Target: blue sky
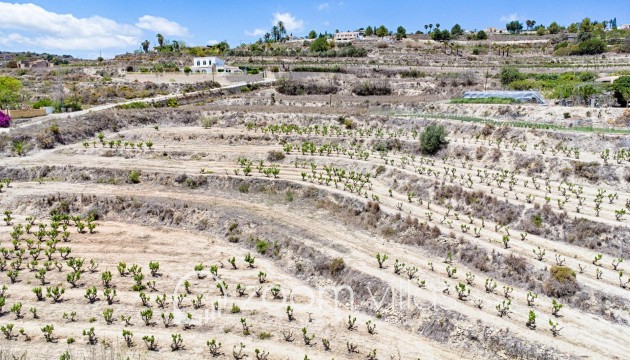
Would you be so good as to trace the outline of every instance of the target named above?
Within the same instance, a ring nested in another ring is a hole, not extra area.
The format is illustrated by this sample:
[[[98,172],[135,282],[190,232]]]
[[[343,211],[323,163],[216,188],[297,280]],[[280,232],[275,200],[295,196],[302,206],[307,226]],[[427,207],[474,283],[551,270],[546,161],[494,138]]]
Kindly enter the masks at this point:
[[[188,45],[204,45],[225,40],[232,46],[254,41],[271,28],[272,24],[278,20],[283,20],[289,32],[295,35],[304,35],[314,28],[318,32],[355,29],[369,25],[385,25],[392,30],[401,24],[410,32],[424,29],[424,24],[439,23],[442,28],[449,28],[457,22],[465,29],[481,29],[491,26],[504,28],[505,22],[515,19],[523,22],[528,19],[536,20],[537,24],[547,25],[554,20],[563,25],[578,21],[587,16],[595,20],[606,20],[616,17],[619,24],[630,23],[630,0],[614,0],[602,1],[588,0],[559,1],[551,0],[507,1],[484,0],[416,1],[389,0],[381,1],[361,0],[325,1],[279,1],[248,0],[219,2],[204,0],[169,1],[121,0],[35,0],[28,2],[0,2],[0,51],[22,51],[26,50],[74,55],[79,57],[94,58],[101,54],[108,58],[116,54],[138,49],[140,41],[148,39],[155,44],[155,34],[160,32],[168,39],[185,41]]]

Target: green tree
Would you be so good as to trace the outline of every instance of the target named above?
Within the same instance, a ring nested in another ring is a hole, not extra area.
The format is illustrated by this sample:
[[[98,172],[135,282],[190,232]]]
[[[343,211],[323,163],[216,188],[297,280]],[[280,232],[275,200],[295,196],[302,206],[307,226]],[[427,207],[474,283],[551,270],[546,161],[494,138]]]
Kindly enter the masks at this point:
[[[615,91],[615,95],[620,105],[624,106],[628,106],[630,102],[630,76],[621,76],[613,82],[613,88]]]
[[[387,36],[389,33],[389,31],[383,24],[376,29],[375,34],[376,36],[381,37]]]
[[[421,134],[420,139],[420,149],[423,154],[434,154],[448,144],[448,142],[446,139],[446,131],[442,125],[430,125],[425,128]]]
[[[311,39],[315,39],[317,38],[317,34],[315,30],[311,30],[308,35],[308,38]]]
[[[451,34],[454,38],[455,37],[462,35],[464,32],[460,25],[459,24],[455,24],[452,28],[451,30]]]
[[[560,28],[558,24],[554,20],[547,28],[547,32],[548,30],[549,34],[557,34],[560,30]]]
[[[407,37],[407,33],[405,28],[402,26],[398,26],[396,33],[396,39],[399,40],[400,40]]]
[[[280,37],[281,38],[283,38],[286,34],[287,33],[285,25],[283,21],[279,21],[277,25]]]
[[[581,22],[579,26],[579,30],[582,32],[591,32],[593,29],[593,24],[590,19],[591,18],[585,17]]]
[[[22,87],[22,83],[18,80],[14,78],[10,77],[6,77],[2,76],[4,77],[0,77],[0,108],[5,108],[10,105],[15,104],[19,99],[19,93]]]
[[[370,36],[374,35],[374,31],[372,27],[370,26],[368,26],[365,30],[365,36]]]
[[[522,73],[516,68],[512,67],[504,67],[506,68],[502,68],[499,75],[500,79],[502,85],[508,85],[513,82],[518,80],[522,80],[524,77]]]
[[[485,31],[481,30],[478,32],[477,32],[476,36],[475,36],[477,40],[486,40],[488,37]]]
[[[523,27],[523,24],[520,22],[516,20],[515,20],[506,24],[506,28],[510,33],[514,34],[518,34],[522,31]]]
[[[158,43],[158,44],[160,48],[163,47],[164,43],[164,37],[163,35],[158,33],[156,36]]]
[[[577,33],[578,31],[578,24],[576,23],[572,23],[567,27],[567,31],[570,33]]]
[[[445,42],[450,40],[451,39],[451,35],[449,31],[445,29],[441,31],[437,28],[432,31],[430,35],[430,36],[432,40],[437,41],[443,41]]]
[[[592,38],[585,41],[579,43],[577,51],[574,53],[581,55],[591,55],[600,54],[605,52],[607,46],[605,42],[599,38]]]
[[[581,98],[586,105],[589,101],[591,97],[599,92],[600,91],[591,84],[587,83],[574,87],[573,94]]]
[[[311,44],[310,49],[311,51],[316,52],[321,52],[326,51],[329,49],[329,45],[327,40],[325,36],[320,36]]]
[[[148,53],[150,44],[151,43],[147,40],[146,40],[141,43],[142,48],[145,53]]]

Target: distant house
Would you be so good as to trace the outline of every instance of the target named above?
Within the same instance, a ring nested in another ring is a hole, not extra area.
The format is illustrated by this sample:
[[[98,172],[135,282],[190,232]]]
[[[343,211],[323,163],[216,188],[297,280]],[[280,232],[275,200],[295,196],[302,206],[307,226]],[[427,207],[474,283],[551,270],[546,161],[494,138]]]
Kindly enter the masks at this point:
[[[498,29],[494,27],[490,27],[483,30],[488,34],[501,34],[505,32],[505,30]]]
[[[193,66],[190,67],[193,73],[233,73],[242,73],[242,70],[236,67],[226,66],[224,61],[216,57],[194,57],[193,60]]]
[[[360,33],[355,31],[356,32],[341,32],[335,33],[334,40],[336,42],[349,42],[354,41],[361,40],[361,36]]]
[[[630,30],[630,24],[621,24],[623,25],[619,26],[619,29],[624,30]]]
[[[41,69],[53,67],[53,64],[43,59],[38,59],[34,60],[26,61],[28,60],[22,60],[17,63],[18,64],[18,68],[25,69]]]
[[[224,61],[216,57],[194,57],[193,60],[193,65],[191,68],[192,71],[196,73],[204,73],[223,72],[225,69],[225,65]]]

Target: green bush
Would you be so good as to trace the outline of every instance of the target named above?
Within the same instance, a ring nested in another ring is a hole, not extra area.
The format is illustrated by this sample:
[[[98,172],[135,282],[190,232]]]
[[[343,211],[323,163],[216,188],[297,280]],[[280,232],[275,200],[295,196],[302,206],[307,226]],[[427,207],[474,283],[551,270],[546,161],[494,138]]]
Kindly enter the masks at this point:
[[[313,42],[310,46],[310,50],[314,52],[323,52],[328,50],[329,49],[329,45],[327,40],[326,37],[322,36],[313,41]]]
[[[263,240],[258,240],[256,243],[256,248],[257,252],[261,254],[265,254],[269,246],[269,243]]]
[[[145,102],[130,102],[132,103],[122,104],[119,107],[122,109],[144,109],[149,107],[149,104]]]
[[[592,38],[579,43],[577,50],[573,51],[573,54],[580,55],[594,55],[603,53],[606,49],[606,43],[602,40],[598,38]]]
[[[169,98],[166,103],[167,107],[171,107],[174,108],[179,106],[179,103],[177,99],[175,98]]]
[[[343,258],[338,257],[333,259],[332,260],[329,264],[329,270],[331,275],[336,275],[340,272],[345,268],[345,263],[343,259]]]
[[[293,72],[324,72],[341,73],[342,69],[337,65],[334,65],[329,67],[311,66],[297,66],[292,69]]]
[[[630,76],[621,76],[613,82],[613,88],[615,91],[615,96],[621,106],[627,106],[630,101]]]
[[[378,96],[383,95],[390,95],[392,92],[391,87],[386,83],[377,83],[366,81],[356,84],[352,91],[355,94],[359,96],[369,96],[374,95]]]
[[[576,273],[570,268],[566,266],[553,265],[550,270],[551,275],[557,280],[562,283],[569,281],[575,281],[576,277]]]
[[[128,181],[131,183],[135,184],[140,183],[140,172],[137,170],[131,170],[128,176]]]
[[[536,81],[531,79],[524,79],[520,80],[517,80],[510,83],[509,86],[510,89],[522,91],[523,90],[528,90],[536,88],[538,85]]]
[[[48,98],[42,98],[32,104],[32,107],[35,109],[39,109],[43,107],[49,107],[54,106],[54,101]]]
[[[512,67],[506,67],[501,69],[501,71],[499,75],[500,79],[502,85],[508,85],[513,82],[515,81],[524,79],[524,75],[516,68]]]
[[[430,125],[423,130],[420,137],[420,149],[423,154],[434,154],[444,147],[448,142],[446,139],[446,131],[442,125]]]
[[[248,193],[249,191],[249,184],[244,183],[238,186],[240,187],[238,188],[239,192],[244,193]]]

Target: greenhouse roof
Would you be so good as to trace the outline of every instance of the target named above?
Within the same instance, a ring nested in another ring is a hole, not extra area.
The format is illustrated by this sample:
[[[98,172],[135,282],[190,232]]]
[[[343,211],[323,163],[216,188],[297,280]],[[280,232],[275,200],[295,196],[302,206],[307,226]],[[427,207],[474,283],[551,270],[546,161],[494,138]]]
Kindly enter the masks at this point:
[[[465,92],[463,98],[471,99],[482,98],[510,98],[522,102],[530,102],[534,101],[540,104],[545,104],[545,101],[541,94],[537,91],[469,91]]]

